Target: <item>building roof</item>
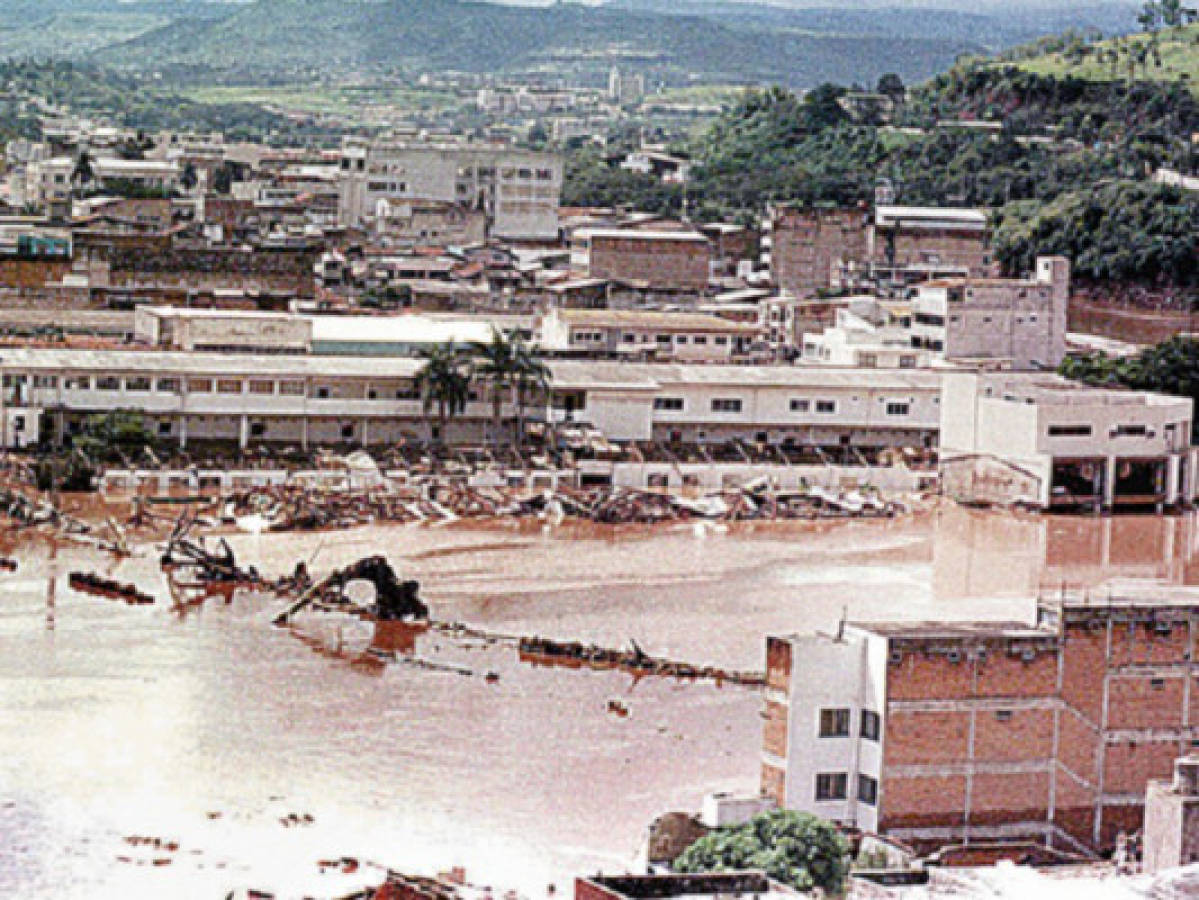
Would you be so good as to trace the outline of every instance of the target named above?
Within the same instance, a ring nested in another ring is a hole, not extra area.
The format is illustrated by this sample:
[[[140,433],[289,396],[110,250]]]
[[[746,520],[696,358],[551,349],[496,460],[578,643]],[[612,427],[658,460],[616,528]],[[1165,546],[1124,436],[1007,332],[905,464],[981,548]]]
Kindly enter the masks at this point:
[[[618,310],[610,309],[584,310],[568,309],[558,311],[557,315],[563,323],[571,326],[650,329],[694,332],[757,333],[758,327],[707,314],[642,310]]]
[[[489,321],[458,319],[441,319],[417,315],[404,314],[393,316],[311,316],[314,343],[385,343],[428,344],[450,342],[461,344],[477,341],[489,341],[492,335],[494,325]]]
[[[879,205],[875,211],[875,224],[881,226],[892,226],[901,224],[907,227],[928,228],[951,228],[983,231],[986,227],[989,219],[986,211],[970,208],[898,206],[890,205]]]
[[[613,239],[633,239],[664,242],[673,241],[677,242],[708,243],[708,238],[699,233],[692,231],[617,229],[600,229],[582,228],[575,231],[573,237]]]

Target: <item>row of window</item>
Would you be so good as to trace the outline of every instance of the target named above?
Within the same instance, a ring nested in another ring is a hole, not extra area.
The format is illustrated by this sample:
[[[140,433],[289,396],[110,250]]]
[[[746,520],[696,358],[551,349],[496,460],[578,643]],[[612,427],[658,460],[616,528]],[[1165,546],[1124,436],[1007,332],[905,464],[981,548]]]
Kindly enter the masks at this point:
[[[111,392],[181,394],[183,381],[176,377],[165,377],[154,379],[148,376],[131,376],[101,375],[94,378],[90,376],[64,376],[62,380],[63,389],[71,391],[102,391]],[[306,396],[306,387],[302,380],[251,380],[212,378],[191,378],[186,381],[187,391],[196,395],[209,393],[296,396]],[[55,389],[58,385],[58,376],[38,375],[31,380],[35,389]],[[334,389],[326,384],[312,387],[312,397],[319,399],[355,399],[334,397]],[[420,399],[415,386],[394,388],[394,400]],[[379,400],[388,392],[375,387],[367,387],[364,397],[369,400]],[[12,376],[5,376],[6,386],[12,386]],[[470,399],[478,399],[473,393]]]
[[[1048,435],[1052,437],[1066,437],[1075,436],[1082,437],[1091,436],[1093,432],[1092,425],[1077,424],[1048,426]],[[1149,427],[1143,424],[1127,425],[1117,425],[1111,432],[1112,437],[1130,436],[1141,437],[1149,435]]]
[[[819,738],[850,737],[851,713],[850,708],[826,708],[819,711]],[[873,711],[863,709],[861,713],[859,723],[859,736],[874,741],[879,741],[881,721],[879,714]]]
[[[672,336],[668,334],[659,334],[652,337],[657,344],[668,344],[673,343],[683,345],[687,344],[704,345],[708,344],[708,335],[695,335],[677,334]],[[621,336],[622,343],[635,343],[638,339],[638,334],[631,332],[624,332]],[[714,336],[713,343],[719,346],[727,346],[729,341],[728,336]],[[640,341],[644,344],[650,342],[651,336],[647,334],[640,334]]]
[[[808,413],[814,410],[818,414],[836,414],[838,404],[833,400],[822,399],[792,398],[790,402],[790,411],[796,413]],[[743,401],[739,398],[713,398],[710,402],[711,412],[738,413],[743,410]],[[684,399],[677,397],[656,397],[652,403],[655,411],[683,411],[685,407]],[[903,401],[886,401],[885,413],[890,416],[906,416],[910,414],[910,403]]]
[[[816,775],[815,796],[816,801],[827,801],[846,800],[848,796],[848,773],[819,773]],[[865,775],[859,775],[857,781],[857,800],[872,806],[877,804],[878,792],[878,783],[875,778]]]

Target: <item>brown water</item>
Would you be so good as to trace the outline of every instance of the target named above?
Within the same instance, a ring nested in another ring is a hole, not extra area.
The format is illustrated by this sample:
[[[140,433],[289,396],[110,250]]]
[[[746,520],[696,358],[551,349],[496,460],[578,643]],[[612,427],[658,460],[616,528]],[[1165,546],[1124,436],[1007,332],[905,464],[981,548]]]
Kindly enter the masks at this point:
[[[22,570],[0,580],[0,897],[221,897],[236,887],[278,888],[283,896],[329,896],[338,886],[315,867],[318,859],[350,854],[425,874],[459,863],[472,879],[541,897],[551,881],[565,890],[574,874],[627,869],[650,819],[668,809],[697,809],[703,794],[714,789],[756,790],[760,733],[759,700],[754,690],[520,664],[510,646],[456,641],[434,632],[417,637],[414,659],[468,673],[403,664],[361,667],[320,653],[268,623],[276,602],[244,598],[179,617],[162,605],[134,608],[76,593],[64,581],[73,568],[106,571],[165,597],[153,550],[119,564],[90,551],[30,546],[14,549]],[[918,519],[733,529],[369,528],[324,535],[240,536],[233,543],[245,560],[277,575],[304,557],[318,573],[369,553],[385,552],[404,577],[418,577],[435,616],[514,634],[538,634],[623,646],[631,637],[652,654],[732,668],[761,668],[764,634],[828,628],[846,610],[852,619],[1026,615],[1038,590],[1097,585],[1112,575],[1194,584],[1195,521],[1188,518],[1080,519],[1019,518],[951,509]],[[126,835],[153,835],[179,842],[175,852],[129,847]],[[290,813],[313,816],[313,824],[284,827]],[[612,698],[629,708],[627,719],[607,712]]]

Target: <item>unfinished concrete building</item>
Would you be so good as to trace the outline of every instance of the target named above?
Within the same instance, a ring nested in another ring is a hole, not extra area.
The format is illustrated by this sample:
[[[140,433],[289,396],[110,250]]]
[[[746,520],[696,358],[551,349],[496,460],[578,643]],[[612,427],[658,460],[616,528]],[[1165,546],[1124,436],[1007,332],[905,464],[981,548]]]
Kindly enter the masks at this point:
[[[779,288],[799,298],[809,297],[833,287],[833,272],[848,261],[866,259],[868,252],[869,211],[863,208],[808,208],[792,205],[784,205],[774,209],[771,220],[771,265],[773,279]]]
[[[1175,758],[1199,743],[1199,595],[1180,590],[1169,599],[1133,595],[1039,601],[1032,622],[884,623],[845,624],[838,633],[768,637],[762,791],[781,804],[899,839],[923,851],[964,844],[1036,842],[1050,848],[1089,855],[1113,848],[1118,834],[1140,828],[1148,781],[1169,775]]]

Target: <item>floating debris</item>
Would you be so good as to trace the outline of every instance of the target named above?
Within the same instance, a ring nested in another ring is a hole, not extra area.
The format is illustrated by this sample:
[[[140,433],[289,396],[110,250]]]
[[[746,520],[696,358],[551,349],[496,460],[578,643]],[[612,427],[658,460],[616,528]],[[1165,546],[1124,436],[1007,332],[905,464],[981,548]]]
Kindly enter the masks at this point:
[[[155,603],[154,597],[141,591],[133,584],[120,582],[93,573],[79,572],[71,572],[68,578],[68,584],[74,590],[111,599],[121,600],[130,605],[150,605]]]

